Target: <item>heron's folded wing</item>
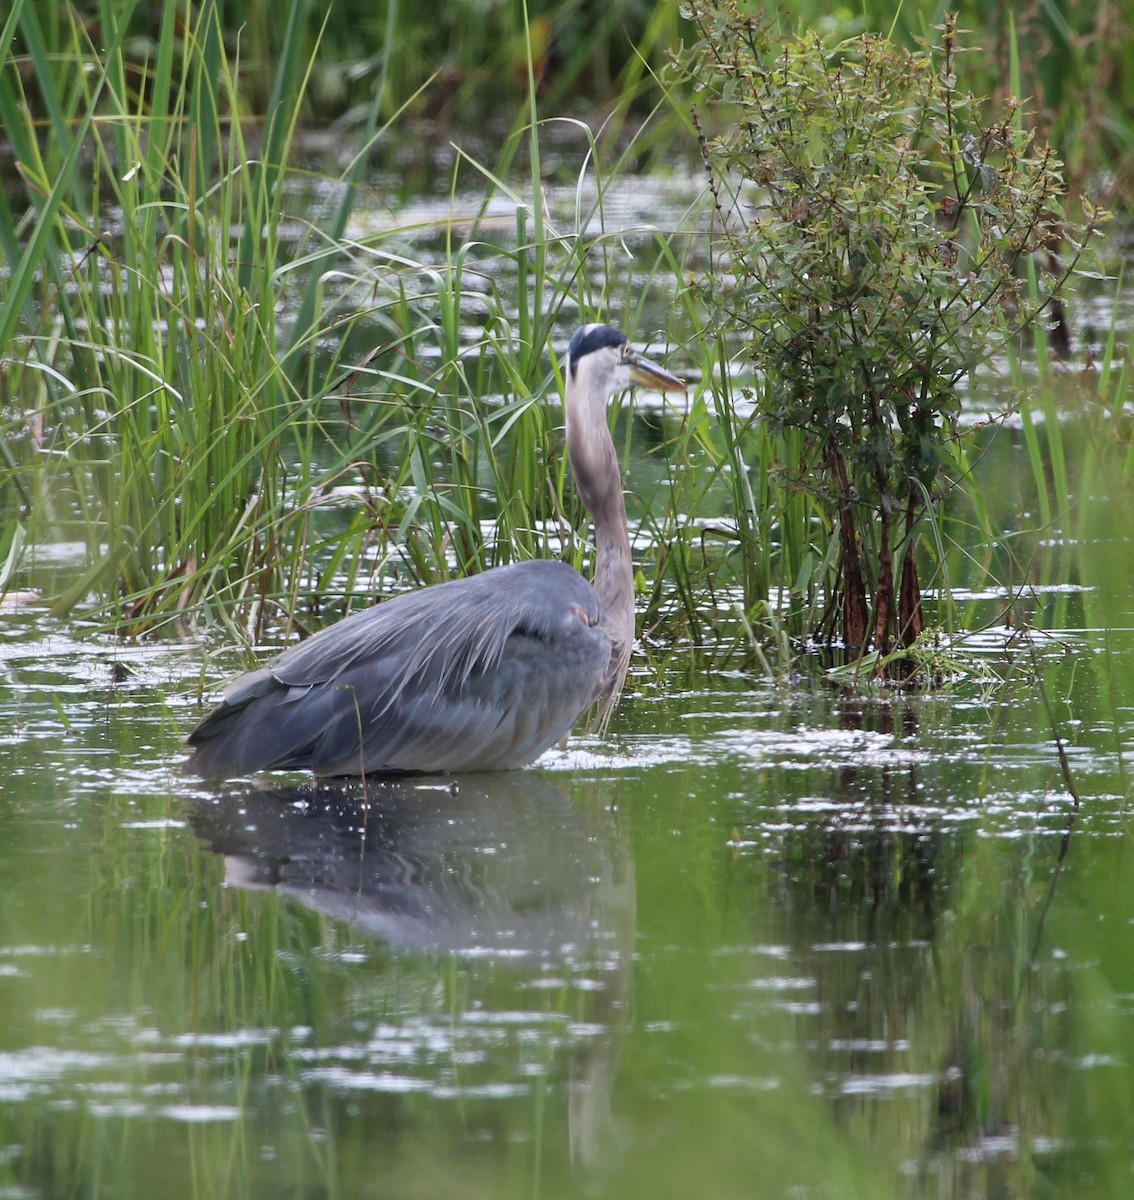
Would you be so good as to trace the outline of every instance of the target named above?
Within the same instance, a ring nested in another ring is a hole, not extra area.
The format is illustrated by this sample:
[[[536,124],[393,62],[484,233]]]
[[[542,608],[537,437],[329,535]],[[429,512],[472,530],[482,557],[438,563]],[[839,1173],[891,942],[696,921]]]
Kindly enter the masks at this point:
[[[303,702],[314,716],[313,703],[328,707],[319,735],[302,750],[307,764],[318,774],[335,775],[391,770],[408,771],[498,769],[527,764],[560,738],[591,701],[610,656],[610,644],[605,632],[577,621],[552,637],[517,629],[508,637],[490,669],[475,668],[461,678],[446,671],[446,659],[430,660],[408,674],[401,664],[383,663],[383,675],[398,685],[374,689],[374,673],[361,666],[347,671]]]
[[[569,566],[556,562],[533,560],[403,595],[344,620],[285,652],[274,664],[240,677],[228,686],[222,702],[189,737],[197,751],[185,769],[215,779],[263,769],[312,769],[321,774],[349,774],[379,770],[451,770],[516,765],[529,761],[560,737],[589,702],[609,656],[609,639],[599,626],[599,603],[592,587]]]

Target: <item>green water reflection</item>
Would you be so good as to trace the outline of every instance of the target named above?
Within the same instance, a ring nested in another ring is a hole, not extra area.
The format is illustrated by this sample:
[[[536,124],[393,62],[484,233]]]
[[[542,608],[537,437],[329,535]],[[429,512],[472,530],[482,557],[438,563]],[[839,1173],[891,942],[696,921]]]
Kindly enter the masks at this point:
[[[1052,637],[1039,647],[1042,680],[1084,805],[1077,814],[1054,750],[1048,709],[1029,669],[1004,690],[964,683],[939,696],[848,695],[811,680],[776,689],[742,676],[638,685],[606,742],[582,742],[527,772],[444,783],[426,779],[342,794],[291,780],[205,790],[177,775],[179,734],[191,723],[200,650],[77,641],[40,611],[5,614],[0,699],[9,718],[0,740],[0,1197],[153,1196],[235,1196],[688,1196],[805,1197],[1128,1195],[1131,1166],[1134,891],[1126,868],[1126,787],[1121,758],[1131,709],[1130,635]]]

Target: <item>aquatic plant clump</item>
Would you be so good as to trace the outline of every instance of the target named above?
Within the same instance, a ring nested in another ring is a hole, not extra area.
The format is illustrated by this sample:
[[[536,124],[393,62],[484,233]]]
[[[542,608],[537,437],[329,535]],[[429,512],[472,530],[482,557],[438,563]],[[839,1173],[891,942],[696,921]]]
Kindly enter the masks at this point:
[[[990,118],[985,104],[959,87],[955,26],[947,22],[938,46],[914,52],[874,34],[829,44],[816,34],[780,38],[763,19],[743,14],[735,4],[712,0],[686,6],[699,38],[677,61],[695,88],[694,116],[714,204],[714,262],[698,284],[716,331],[745,337],[746,352],[767,383],[758,401],[771,430],[802,430],[800,460],[783,466],[791,483],[817,497],[840,547],[820,635],[840,638],[855,657],[874,649],[880,660],[915,643],[923,627],[917,551],[954,439],[962,379],[1030,326],[1044,326],[1098,219],[1095,213],[1076,223],[1064,212],[1060,163],[1027,130],[1015,101]],[[893,661],[895,674],[909,669],[905,656]]]

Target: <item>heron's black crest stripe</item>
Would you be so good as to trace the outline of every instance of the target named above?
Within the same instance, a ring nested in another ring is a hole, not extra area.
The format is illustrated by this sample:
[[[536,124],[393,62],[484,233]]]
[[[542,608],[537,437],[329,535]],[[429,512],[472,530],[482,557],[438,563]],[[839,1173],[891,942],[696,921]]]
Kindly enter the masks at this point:
[[[623,345],[628,341],[626,335],[610,326],[598,324],[585,326],[576,331],[571,340],[568,351],[571,374],[574,378],[579,360],[588,354],[605,347],[615,347]]]

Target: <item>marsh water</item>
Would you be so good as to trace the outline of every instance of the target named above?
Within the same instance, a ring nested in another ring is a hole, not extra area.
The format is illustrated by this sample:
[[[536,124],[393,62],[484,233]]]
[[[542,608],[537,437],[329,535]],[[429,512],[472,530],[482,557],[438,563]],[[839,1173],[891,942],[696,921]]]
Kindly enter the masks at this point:
[[[207,787],[179,776],[180,738],[196,716],[203,651],[196,644],[127,646],[64,624],[30,602],[3,613],[0,841],[1,1196],[944,1196],[1126,1196],[1131,1185],[1134,1097],[1134,917],[1124,762],[1134,706],[1134,641],[1129,630],[988,631],[970,651],[989,671],[926,695],[834,688],[817,671],[777,685],[743,673],[635,678],[606,739],[580,739],[525,772],[452,779],[413,779],[339,791],[295,776]]]
[[[294,778],[205,788],[178,775],[180,736],[195,716],[200,653],[194,646],[134,648],[83,638],[31,607],[4,614],[0,925],[0,1117],[4,1139],[0,1195],[653,1196],[1128,1195],[1134,1109],[1134,894],[1127,859],[1127,786],[1121,763],[1132,711],[1130,635],[1060,634],[1016,650],[991,635],[984,652],[999,666],[1026,655],[1020,685],[925,696],[848,694],[810,678],[777,687],[749,677],[639,680],[605,740],[582,740],[524,772],[335,789]],[[1052,740],[1050,702],[1064,731],[1081,809],[1069,795]],[[1042,657],[1044,695],[1028,678]]]
[[[636,671],[606,737],[580,736],[526,771],[461,778],[420,778],[337,788],[294,775],[206,787],[179,774],[184,734],[243,657],[197,640],[121,643],[25,594],[0,615],[0,1200],[67,1197],[839,1197],[1128,1197],[1134,1184],[1134,881],[1128,864],[1128,756],[1134,724],[1134,604],[1126,523],[1099,493],[1091,540],[1037,542],[1033,574],[1015,594],[955,592],[970,638],[938,686],[923,693],[833,682],[818,658],[773,681],[745,669]],[[1019,506],[1024,450],[1006,427],[986,469],[1004,481],[989,503]],[[66,544],[36,549],[40,574],[78,572],[82,557]]]

